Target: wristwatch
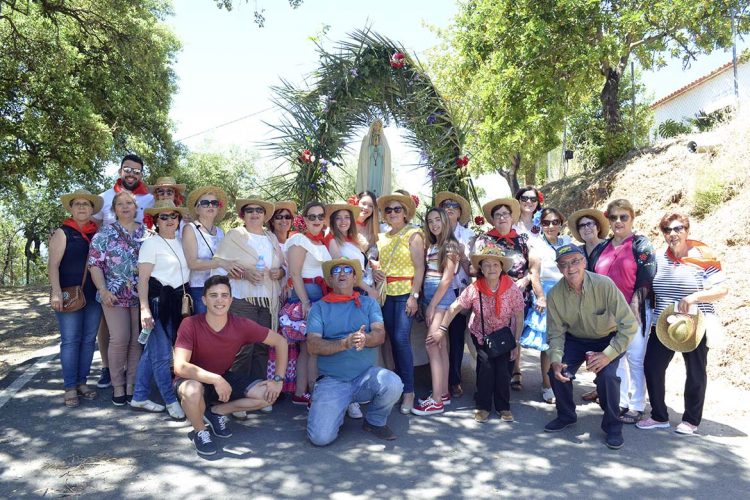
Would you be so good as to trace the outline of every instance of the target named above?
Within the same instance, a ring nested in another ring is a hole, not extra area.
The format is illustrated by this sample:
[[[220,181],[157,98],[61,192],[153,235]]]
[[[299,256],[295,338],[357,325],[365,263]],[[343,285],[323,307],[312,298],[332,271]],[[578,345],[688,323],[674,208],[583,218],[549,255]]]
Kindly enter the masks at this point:
[[[418,292],[414,292],[410,295],[415,299],[419,299],[420,295],[420,293]]]
[[[283,382],[284,378],[278,375],[274,375],[272,381],[277,382]]]

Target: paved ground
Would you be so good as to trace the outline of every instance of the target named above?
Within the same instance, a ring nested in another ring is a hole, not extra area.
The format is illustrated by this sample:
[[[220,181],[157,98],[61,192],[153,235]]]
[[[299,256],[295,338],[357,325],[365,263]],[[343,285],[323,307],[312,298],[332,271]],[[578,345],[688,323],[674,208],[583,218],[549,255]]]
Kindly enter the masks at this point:
[[[187,437],[189,427],[160,416],[114,407],[109,401],[110,391],[102,391],[100,399],[69,410],[62,405],[60,362],[51,348],[13,370],[0,384],[0,424],[0,498],[55,496],[176,498],[225,497],[249,493],[254,498],[293,497],[324,498],[574,497],[605,498],[747,498],[750,487],[750,440],[745,432],[749,422],[747,395],[718,383],[711,384],[701,436],[685,437],[666,431],[641,431],[631,427],[625,429],[626,446],[617,452],[605,448],[599,427],[601,411],[593,404],[581,406],[577,425],[553,436],[542,431],[544,424],[554,416],[554,408],[539,401],[535,355],[524,354],[525,389],[512,395],[512,409],[517,420],[514,424],[501,423],[496,417],[484,426],[472,421],[473,403],[468,395],[454,401],[445,415],[428,418],[393,414],[389,422],[399,439],[386,444],[361,431],[360,422],[347,419],[337,442],[321,450],[305,440],[305,411],[285,401],[277,404],[272,414],[255,414],[245,423],[232,422],[234,436],[221,443],[222,449],[214,459],[198,458]],[[673,423],[679,422],[681,398],[677,389],[669,394]],[[592,387],[590,373],[580,375],[576,395]],[[670,380],[680,380],[682,367],[677,361],[670,369]],[[469,354],[465,358],[464,377],[472,379]],[[420,368],[421,389],[425,389],[426,371]],[[467,394],[474,390],[467,382]]]

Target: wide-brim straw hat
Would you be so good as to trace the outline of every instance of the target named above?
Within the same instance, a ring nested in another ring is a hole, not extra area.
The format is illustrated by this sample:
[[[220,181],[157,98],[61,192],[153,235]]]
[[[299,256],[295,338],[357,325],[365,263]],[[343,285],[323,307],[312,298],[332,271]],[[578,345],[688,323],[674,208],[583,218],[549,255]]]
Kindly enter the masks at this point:
[[[187,208],[175,206],[174,202],[171,200],[160,200],[155,202],[154,206],[144,210],[144,213],[152,216],[152,217],[156,216],[161,213],[166,212],[178,212],[183,219],[187,213]]]
[[[500,247],[487,246],[483,248],[482,253],[473,254],[471,257],[471,264],[475,269],[479,269],[482,260],[489,259],[497,260],[501,263],[503,271],[507,273],[510,268],[512,267],[514,262],[512,258],[506,256],[504,251]]]
[[[377,199],[378,208],[384,217],[384,210],[392,201],[397,201],[406,208],[406,217],[407,221],[411,220],[414,216],[416,212],[416,206],[411,196],[396,193],[396,194],[383,195]]]
[[[84,199],[92,203],[93,207],[93,213],[97,213],[100,212],[103,206],[104,202],[102,197],[93,194],[87,190],[83,189],[79,189],[70,193],[62,195],[60,201],[65,210],[72,213],[72,208],[70,205],[73,200],[78,199]]]
[[[491,225],[493,220],[491,213],[494,208],[500,205],[505,205],[511,208],[511,214],[512,224],[517,223],[520,218],[521,209],[520,208],[520,203],[515,198],[501,198],[493,200],[486,203],[481,207],[486,221]]]
[[[467,223],[471,220],[471,205],[465,198],[455,193],[444,191],[437,193],[435,199],[435,206],[439,207],[442,202],[446,200],[453,200],[457,202],[461,205],[461,215],[459,222],[463,225]]]
[[[190,192],[187,199],[187,205],[190,212],[194,219],[198,218],[196,207],[196,203],[206,194],[213,194],[220,202],[220,206],[217,211],[216,221],[218,222],[223,220],[226,214],[228,207],[228,198],[226,193],[223,189],[216,186],[202,186]]]
[[[576,240],[581,242],[585,241],[581,237],[577,225],[580,218],[587,217],[596,220],[598,224],[598,235],[599,239],[604,239],[608,234],[610,229],[610,225],[608,220],[601,211],[594,209],[583,209],[575,212],[568,218],[568,227],[571,233]]]
[[[347,210],[352,213],[353,221],[351,222],[356,222],[359,216],[361,209],[357,206],[349,204],[344,202],[329,204],[324,206],[326,221],[330,221],[330,217],[336,212],[340,210]]]
[[[275,202],[274,203],[275,206],[274,211],[284,210],[288,210],[293,217],[297,215],[297,206],[296,202],[288,200]]]
[[[706,327],[704,314],[699,310],[696,315],[681,313],[675,313],[674,308],[674,304],[669,304],[660,315],[657,321],[656,328],[657,337],[664,346],[676,352],[689,352],[695,350],[701,342],[705,334]]]
[[[235,205],[236,211],[239,216],[242,217],[240,213],[242,208],[247,205],[251,204],[260,206],[265,209],[265,215],[264,222],[268,222],[273,215],[275,209],[275,205],[274,203],[255,196],[250,197],[236,200]]]
[[[331,277],[330,273],[332,268],[338,265],[349,265],[354,269],[355,275],[355,286],[360,286],[363,275],[359,259],[338,258],[323,262],[322,266],[324,278],[327,280]]]
[[[154,185],[149,185],[148,187],[152,194],[154,193],[156,188],[161,187],[171,187],[180,192],[180,193],[184,193],[186,188],[186,184],[178,184],[173,177],[159,177]]]

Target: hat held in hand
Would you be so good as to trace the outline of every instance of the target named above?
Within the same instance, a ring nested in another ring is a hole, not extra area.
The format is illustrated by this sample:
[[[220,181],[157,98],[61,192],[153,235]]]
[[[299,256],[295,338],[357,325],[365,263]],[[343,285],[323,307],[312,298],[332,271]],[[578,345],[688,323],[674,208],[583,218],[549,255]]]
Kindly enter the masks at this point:
[[[699,309],[696,315],[675,312],[675,308],[674,304],[670,304],[661,314],[657,320],[656,329],[657,336],[663,345],[676,352],[690,352],[696,349],[705,335],[705,317]]]

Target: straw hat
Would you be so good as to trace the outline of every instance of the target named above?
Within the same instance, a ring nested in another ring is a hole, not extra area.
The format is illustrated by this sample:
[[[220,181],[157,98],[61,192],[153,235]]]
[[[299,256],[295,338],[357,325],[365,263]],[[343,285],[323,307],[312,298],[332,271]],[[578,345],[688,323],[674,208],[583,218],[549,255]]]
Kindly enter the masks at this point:
[[[407,221],[411,220],[414,216],[416,212],[416,206],[410,195],[399,194],[395,194],[383,195],[377,199],[377,204],[380,211],[384,213],[386,206],[392,202],[397,201],[403,205],[406,209],[406,217]]]
[[[697,315],[686,314],[682,313],[675,313],[673,302],[661,313],[657,321],[656,328],[657,337],[663,345],[672,350],[678,352],[689,352],[695,350],[701,342],[705,334],[706,328],[704,314],[699,310]]]
[[[61,196],[60,201],[65,210],[72,213],[72,208],[70,205],[73,200],[78,199],[84,199],[90,202],[93,206],[93,213],[97,213],[101,211],[104,201],[100,196],[94,195],[85,189],[80,189]]]
[[[186,184],[177,184],[175,179],[172,177],[166,176],[168,177],[159,177],[154,185],[149,185],[149,189],[153,194],[157,187],[170,187],[183,194],[186,188]]]
[[[144,210],[145,214],[151,215],[153,217],[160,213],[167,212],[178,212],[183,219],[185,217],[187,212],[187,208],[183,207],[179,207],[175,206],[173,200],[160,200],[155,202],[154,206]]]
[[[356,280],[355,281],[355,286],[360,286],[363,274],[359,259],[338,258],[323,262],[322,266],[324,278],[327,280],[331,278],[330,272],[332,268],[338,265],[350,265],[354,270]]]
[[[512,258],[506,256],[504,251],[501,248],[492,246],[487,246],[483,248],[482,252],[471,256],[471,264],[475,269],[479,269],[481,261],[487,259],[491,259],[499,261],[502,266],[503,272],[507,272],[513,265],[514,262]]]
[[[326,222],[330,221],[330,217],[336,212],[340,210],[347,210],[352,213],[353,221],[357,220],[361,211],[359,206],[352,205],[344,202],[325,205],[325,212]]]
[[[296,202],[292,201],[279,201],[274,203],[275,206],[274,211],[284,210],[288,210],[293,217],[297,214],[297,206]]]
[[[435,205],[439,207],[442,202],[446,200],[453,200],[457,202],[461,205],[461,216],[459,221],[462,225],[468,223],[471,218],[471,205],[465,198],[455,193],[444,191],[437,193],[435,199]]]
[[[520,203],[515,198],[501,198],[492,200],[486,203],[481,207],[486,221],[490,224],[492,224],[492,210],[499,205],[505,205],[511,208],[511,218],[513,224],[517,223],[520,217]]]
[[[568,218],[568,227],[571,233],[576,240],[581,242],[585,241],[581,237],[577,226],[580,218],[585,217],[593,219],[597,221],[599,230],[598,235],[599,239],[604,239],[609,232],[610,226],[609,222],[601,211],[594,209],[583,209],[575,212]]]
[[[264,222],[268,222],[273,215],[275,208],[275,204],[271,202],[265,200],[256,196],[250,196],[249,198],[245,198],[236,200],[235,205],[236,211],[239,215],[244,206],[251,204],[255,205],[259,205],[265,209],[265,215]]]
[[[196,203],[206,194],[213,194],[221,202],[217,212],[216,221],[219,222],[223,220],[226,214],[228,206],[228,198],[226,192],[221,188],[214,186],[202,186],[190,192],[187,199],[187,206],[193,218],[197,220],[198,216],[196,208]]]

